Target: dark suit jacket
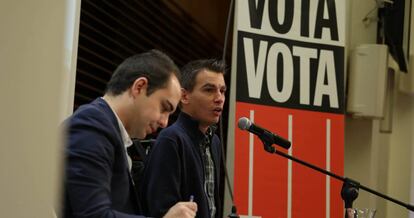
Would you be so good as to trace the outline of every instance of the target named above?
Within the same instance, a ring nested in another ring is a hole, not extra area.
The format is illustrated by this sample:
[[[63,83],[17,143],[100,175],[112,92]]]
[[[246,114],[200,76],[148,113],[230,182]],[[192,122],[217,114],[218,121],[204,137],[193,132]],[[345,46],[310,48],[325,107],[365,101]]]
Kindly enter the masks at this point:
[[[120,217],[125,218],[140,217],[132,214],[138,214],[140,210],[139,202],[135,192],[129,171],[125,151],[116,117],[107,103],[103,99],[99,98],[91,103],[80,107],[66,122],[67,132],[66,163],[64,216],[69,217]]]
[[[141,192],[140,192],[144,214],[156,217],[160,217],[164,215],[172,205],[180,201],[188,201],[192,195],[198,207],[196,218],[209,218],[210,214],[207,197],[205,193],[204,184],[204,164],[201,155],[199,144],[205,137],[198,127],[198,122],[194,120],[188,115],[183,112],[181,112],[176,122],[170,126],[161,131],[154,146],[151,150],[146,162],[141,184]],[[221,150],[220,147],[220,142],[217,135],[214,135],[211,145],[211,153],[215,169],[215,203],[217,211],[215,217],[220,218],[222,213],[221,202],[219,191]]]

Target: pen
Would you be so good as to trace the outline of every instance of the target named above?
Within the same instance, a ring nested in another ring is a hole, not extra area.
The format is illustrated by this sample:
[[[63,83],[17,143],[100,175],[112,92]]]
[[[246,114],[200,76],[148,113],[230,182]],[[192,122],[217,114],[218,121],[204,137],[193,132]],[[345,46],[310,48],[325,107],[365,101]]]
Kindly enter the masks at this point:
[[[194,196],[192,195],[190,195],[189,201],[192,202],[194,201]]]

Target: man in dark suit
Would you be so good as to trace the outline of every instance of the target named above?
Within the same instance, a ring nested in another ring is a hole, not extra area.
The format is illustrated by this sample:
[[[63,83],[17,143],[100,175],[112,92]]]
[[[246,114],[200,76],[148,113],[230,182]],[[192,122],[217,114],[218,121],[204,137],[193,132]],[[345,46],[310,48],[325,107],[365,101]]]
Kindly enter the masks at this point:
[[[158,127],[166,127],[169,115],[175,111],[181,95],[179,79],[180,73],[177,67],[169,57],[159,51],[153,50],[148,52],[130,57],[118,66],[109,82],[104,96],[95,100],[89,104],[81,106],[66,122],[67,133],[65,189],[65,196],[64,213],[65,217],[141,217],[140,202],[136,194],[131,176],[131,162],[125,149],[132,144],[131,137],[143,139],[146,135],[156,131]],[[180,202],[171,207],[164,217],[194,217],[198,206],[192,202]]]

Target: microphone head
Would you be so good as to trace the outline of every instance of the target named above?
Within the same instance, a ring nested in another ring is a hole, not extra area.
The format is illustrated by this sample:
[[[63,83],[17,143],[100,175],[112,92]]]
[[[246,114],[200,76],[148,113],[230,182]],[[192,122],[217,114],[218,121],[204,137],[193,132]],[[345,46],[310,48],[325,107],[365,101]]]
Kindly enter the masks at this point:
[[[248,118],[244,117],[243,117],[239,119],[238,122],[238,127],[243,130],[245,130],[249,129],[252,123],[251,122]]]

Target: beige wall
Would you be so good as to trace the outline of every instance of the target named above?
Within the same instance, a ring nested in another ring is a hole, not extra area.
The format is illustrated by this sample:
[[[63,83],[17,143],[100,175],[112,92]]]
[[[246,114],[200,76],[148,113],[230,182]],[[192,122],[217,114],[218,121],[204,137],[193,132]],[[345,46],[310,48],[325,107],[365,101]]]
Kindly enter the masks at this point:
[[[54,208],[58,202],[61,177],[62,147],[58,125],[63,116],[62,108],[68,108],[67,103],[72,103],[71,99],[62,100],[63,89],[66,85],[68,71],[65,53],[65,41],[67,37],[66,20],[68,4],[79,4],[79,1],[34,0],[0,1],[0,64],[1,68],[0,79],[0,97],[1,101],[0,130],[0,217],[55,217]]]
[[[405,202],[409,202],[412,154],[414,126],[413,122],[414,112],[414,97],[394,90],[393,113],[393,126],[392,133],[380,133],[380,121],[364,119],[354,119],[348,116],[346,120],[345,143],[345,175],[354,179],[365,185]],[[376,43],[376,22],[366,25],[362,23],[362,19],[375,5],[375,1],[367,1],[353,0],[347,2],[349,7],[347,22],[348,20],[348,40],[346,48],[349,55],[349,50],[354,48],[358,45],[366,43]],[[408,217],[408,210],[402,207],[361,190],[359,198],[355,202],[354,207],[370,207],[377,208],[378,212],[376,217],[381,218],[385,217],[392,218],[398,217],[401,218]],[[398,87],[400,73],[396,73],[395,87]],[[371,16],[375,16],[374,12]]]

